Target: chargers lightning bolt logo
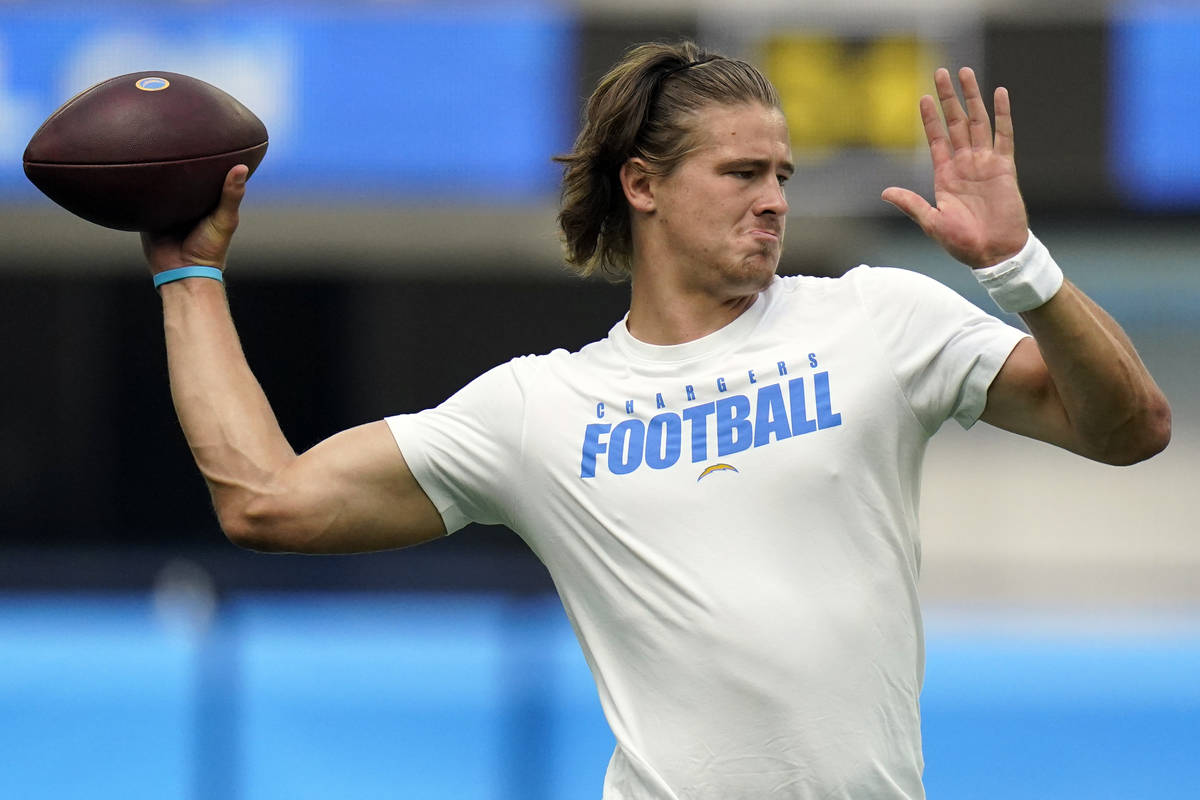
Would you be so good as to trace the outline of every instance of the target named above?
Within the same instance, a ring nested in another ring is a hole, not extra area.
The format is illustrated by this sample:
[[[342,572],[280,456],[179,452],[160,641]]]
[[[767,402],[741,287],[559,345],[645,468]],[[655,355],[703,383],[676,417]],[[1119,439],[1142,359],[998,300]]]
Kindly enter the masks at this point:
[[[723,463],[718,463],[704,469],[697,479],[698,482],[709,475],[719,471],[731,471],[738,473],[739,471],[731,465]]]

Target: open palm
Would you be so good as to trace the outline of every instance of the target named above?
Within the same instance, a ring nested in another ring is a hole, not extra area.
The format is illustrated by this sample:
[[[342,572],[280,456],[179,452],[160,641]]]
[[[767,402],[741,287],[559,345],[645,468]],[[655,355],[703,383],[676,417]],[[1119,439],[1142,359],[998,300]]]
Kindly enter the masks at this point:
[[[995,93],[995,134],[973,70],[963,67],[958,74],[967,109],[958,100],[948,71],[940,68],[935,74],[935,84],[946,123],[939,117],[936,100],[927,95],[920,99],[920,110],[934,169],[935,206],[910,189],[889,186],[881,196],[905,213],[956,259],[974,268],[994,265],[1019,252],[1027,240],[1028,220],[1016,177],[1011,109],[1007,90],[999,87]]]

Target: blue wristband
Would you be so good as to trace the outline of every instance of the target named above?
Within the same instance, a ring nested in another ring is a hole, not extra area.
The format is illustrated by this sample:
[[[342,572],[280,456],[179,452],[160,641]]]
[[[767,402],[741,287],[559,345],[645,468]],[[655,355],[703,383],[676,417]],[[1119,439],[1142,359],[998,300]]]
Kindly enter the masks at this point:
[[[203,277],[223,282],[223,275],[220,269],[209,266],[198,266],[194,265],[166,270],[153,275],[153,284],[156,289],[164,284],[191,277]]]

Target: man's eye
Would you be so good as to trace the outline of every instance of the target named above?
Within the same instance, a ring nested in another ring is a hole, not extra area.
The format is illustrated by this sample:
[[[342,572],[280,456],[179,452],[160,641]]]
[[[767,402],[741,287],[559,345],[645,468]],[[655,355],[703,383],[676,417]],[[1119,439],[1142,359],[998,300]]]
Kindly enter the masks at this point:
[[[748,179],[752,178],[754,173],[751,171],[746,171],[731,171],[729,174],[740,179]]]
[[[791,175],[783,174],[777,175],[777,179],[780,185],[783,185],[787,183]]]

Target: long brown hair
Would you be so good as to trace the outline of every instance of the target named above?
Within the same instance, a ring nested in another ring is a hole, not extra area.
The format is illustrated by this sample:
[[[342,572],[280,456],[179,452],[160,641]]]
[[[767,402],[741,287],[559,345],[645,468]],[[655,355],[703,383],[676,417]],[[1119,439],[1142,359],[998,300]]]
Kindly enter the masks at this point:
[[[705,51],[692,41],[673,44],[653,43],[633,47],[600,81],[586,105],[583,126],[570,153],[553,159],[564,164],[561,207],[558,219],[563,237],[566,261],[582,277],[600,272],[616,282],[629,278],[633,253],[629,211],[619,179],[620,168],[632,157],[641,158],[655,175],[668,175],[694,147],[694,119],[707,105],[756,103],[779,109],[780,101],[776,90],[760,71],[748,63]]]

